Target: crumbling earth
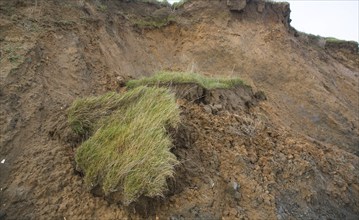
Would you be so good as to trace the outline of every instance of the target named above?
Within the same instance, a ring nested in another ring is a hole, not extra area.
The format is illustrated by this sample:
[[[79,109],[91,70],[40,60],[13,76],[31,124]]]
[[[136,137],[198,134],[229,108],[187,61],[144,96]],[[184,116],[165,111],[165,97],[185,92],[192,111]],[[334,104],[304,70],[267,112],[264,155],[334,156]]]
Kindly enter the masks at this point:
[[[214,219],[357,219],[359,215],[359,163],[358,152],[359,136],[358,99],[359,77],[358,54],[350,50],[338,50],[335,46],[327,47],[312,42],[295,31],[289,24],[289,8],[287,4],[265,2],[257,0],[248,1],[241,12],[230,10],[226,1],[192,0],[175,10],[157,4],[127,1],[39,1],[22,0],[12,1],[0,0],[0,113],[0,161],[6,160],[0,166],[0,219],[43,219],[54,218],[79,219],[166,218],[176,219],[191,218]],[[159,70],[198,72],[205,75],[238,75],[252,88],[251,93],[245,89],[193,94],[187,97],[179,96],[178,103],[182,111],[182,124],[177,131],[173,131],[174,141],[173,151],[182,163],[177,169],[175,180],[169,180],[170,190],[165,198],[158,198],[152,205],[144,204],[141,211],[135,207],[127,208],[94,195],[86,189],[81,176],[75,170],[73,156],[79,142],[66,126],[66,108],[78,97],[101,94],[107,91],[124,91],[124,83],[129,79],[152,74]],[[152,27],[150,22],[160,19],[160,27]],[[162,22],[158,15],[165,16],[166,22]]]

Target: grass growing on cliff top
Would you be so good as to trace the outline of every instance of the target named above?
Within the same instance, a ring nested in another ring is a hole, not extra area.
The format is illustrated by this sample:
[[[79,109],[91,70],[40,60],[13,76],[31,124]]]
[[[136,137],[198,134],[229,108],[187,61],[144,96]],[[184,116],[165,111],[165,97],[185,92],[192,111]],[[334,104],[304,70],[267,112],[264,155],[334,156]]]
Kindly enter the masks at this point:
[[[87,134],[92,135],[77,149],[75,158],[77,165],[84,174],[85,183],[91,188],[99,185],[106,194],[117,191],[121,193],[122,202],[127,205],[135,201],[142,195],[150,197],[162,196],[167,187],[166,179],[173,176],[174,166],[178,164],[176,157],[170,151],[172,141],[166,132],[165,126],[176,126],[179,121],[179,110],[176,104],[174,95],[164,88],[138,87],[123,94],[109,93],[102,96],[85,98],[75,101],[68,111],[69,124],[75,132],[82,135]]]
[[[359,42],[347,40],[338,39],[333,37],[325,37],[324,40],[325,38],[326,42],[335,43],[357,43]]]
[[[174,9],[177,9],[183,7],[185,3],[189,2],[189,0],[180,0],[179,2],[175,2],[172,4],[172,8]]]
[[[239,85],[244,85],[243,81],[239,78],[235,77],[228,78],[222,77],[207,77],[196,73],[178,72],[159,72],[154,75],[149,77],[145,77],[135,80],[130,80],[127,84],[128,88],[133,88],[138,86],[145,85],[177,84],[186,83],[192,83],[197,84],[202,87],[207,89],[226,88],[224,89],[232,88]]]

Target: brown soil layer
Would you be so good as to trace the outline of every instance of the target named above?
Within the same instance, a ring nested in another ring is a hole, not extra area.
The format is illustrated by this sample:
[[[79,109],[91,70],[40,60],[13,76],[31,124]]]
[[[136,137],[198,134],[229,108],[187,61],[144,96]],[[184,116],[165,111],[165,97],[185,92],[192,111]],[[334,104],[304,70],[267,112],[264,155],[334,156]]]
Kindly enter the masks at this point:
[[[0,161],[5,160],[0,166],[0,218],[11,219],[112,219],[153,217],[179,219],[186,218],[301,219],[357,219],[359,215],[359,115],[359,74],[358,55],[344,50],[326,49],[294,35],[289,23],[286,5],[251,0],[243,12],[229,11],[225,1],[193,0],[176,10],[146,3],[122,1],[39,1],[22,0],[14,1],[0,0]],[[206,75],[240,76],[252,88],[227,91],[196,91],[191,98],[181,96],[178,102],[182,110],[182,125],[175,134],[175,146],[173,150],[181,161],[175,180],[170,181],[171,191],[166,198],[160,199],[141,213],[107,201],[88,192],[79,174],[74,171],[74,150],[79,143],[66,126],[66,109],[76,98],[102,94],[108,91],[122,91],[125,80],[152,74],[159,70],[194,71]],[[161,19],[168,15],[176,18],[159,28],[138,26],[139,21]],[[198,102],[192,99],[196,96],[201,96]]]

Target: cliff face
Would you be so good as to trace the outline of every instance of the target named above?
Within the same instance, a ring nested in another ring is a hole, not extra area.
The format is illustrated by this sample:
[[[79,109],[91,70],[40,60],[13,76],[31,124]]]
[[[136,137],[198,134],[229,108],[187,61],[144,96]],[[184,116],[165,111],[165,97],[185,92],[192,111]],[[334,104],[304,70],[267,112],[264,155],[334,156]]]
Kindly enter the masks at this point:
[[[175,141],[175,153],[184,163],[178,170],[177,182],[166,199],[148,205],[142,216],[148,214],[165,218],[237,218],[262,219],[267,217],[280,219],[297,218],[357,218],[359,214],[359,150],[359,108],[359,70],[357,50],[345,49],[341,46],[324,46],[290,28],[290,11],[288,3],[274,3],[257,0],[246,1],[192,0],[176,9],[157,4],[138,1],[36,1],[24,0],[10,1],[0,0],[0,62],[1,144],[0,159],[7,159],[0,166],[0,188],[1,216],[12,218],[68,217],[77,218],[106,218],[138,217],[136,213],[116,204],[109,204],[102,197],[95,197],[84,188],[81,177],[73,171],[73,153],[77,145],[66,128],[65,110],[75,98],[116,90],[121,92],[123,84],[127,79],[150,75],[159,70],[190,71],[208,75],[240,76],[255,92],[263,90],[267,99],[255,107],[219,108],[223,95],[227,105],[242,93],[214,93],[215,103],[195,103],[180,99],[184,117],[184,126]],[[248,133],[248,125],[256,131]]]

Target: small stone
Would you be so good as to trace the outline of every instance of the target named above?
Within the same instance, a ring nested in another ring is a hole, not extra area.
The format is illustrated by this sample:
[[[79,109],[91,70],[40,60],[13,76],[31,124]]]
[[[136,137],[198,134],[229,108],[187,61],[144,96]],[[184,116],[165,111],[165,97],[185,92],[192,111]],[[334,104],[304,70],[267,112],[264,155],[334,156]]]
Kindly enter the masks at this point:
[[[270,196],[269,198],[268,196],[264,198],[264,203],[267,205],[271,205],[271,201]]]
[[[257,100],[262,101],[268,100],[267,99],[267,98],[264,92],[263,91],[259,91],[255,93],[254,96]]]
[[[213,106],[215,105],[210,105],[210,106],[212,113],[216,115],[218,113],[218,109]]]
[[[234,181],[233,183],[232,181],[233,188],[236,192],[239,188],[239,187],[238,183]]]
[[[247,4],[247,0],[227,0],[227,5],[231,11],[239,11],[239,12],[243,11]]]
[[[205,104],[204,109],[208,114],[212,114],[212,108],[210,106],[206,105]]]
[[[238,213],[237,209],[233,208],[232,207],[229,211],[228,215],[231,216],[236,216]]]
[[[125,86],[126,83],[124,78],[121,76],[117,76],[116,79],[116,83],[120,86]]]
[[[265,2],[259,2],[257,7],[257,11],[260,13],[262,13],[264,11],[265,7]]]
[[[220,111],[223,109],[223,106],[220,104],[215,104],[213,107],[213,109],[217,109],[215,110]]]
[[[240,184],[235,181],[230,181],[228,184],[227,191],[229,194],[235,198],[238,197],[240,198],[241,194],[239,193],[240,185]],[[238,193],[240,194],[237,194]]]

